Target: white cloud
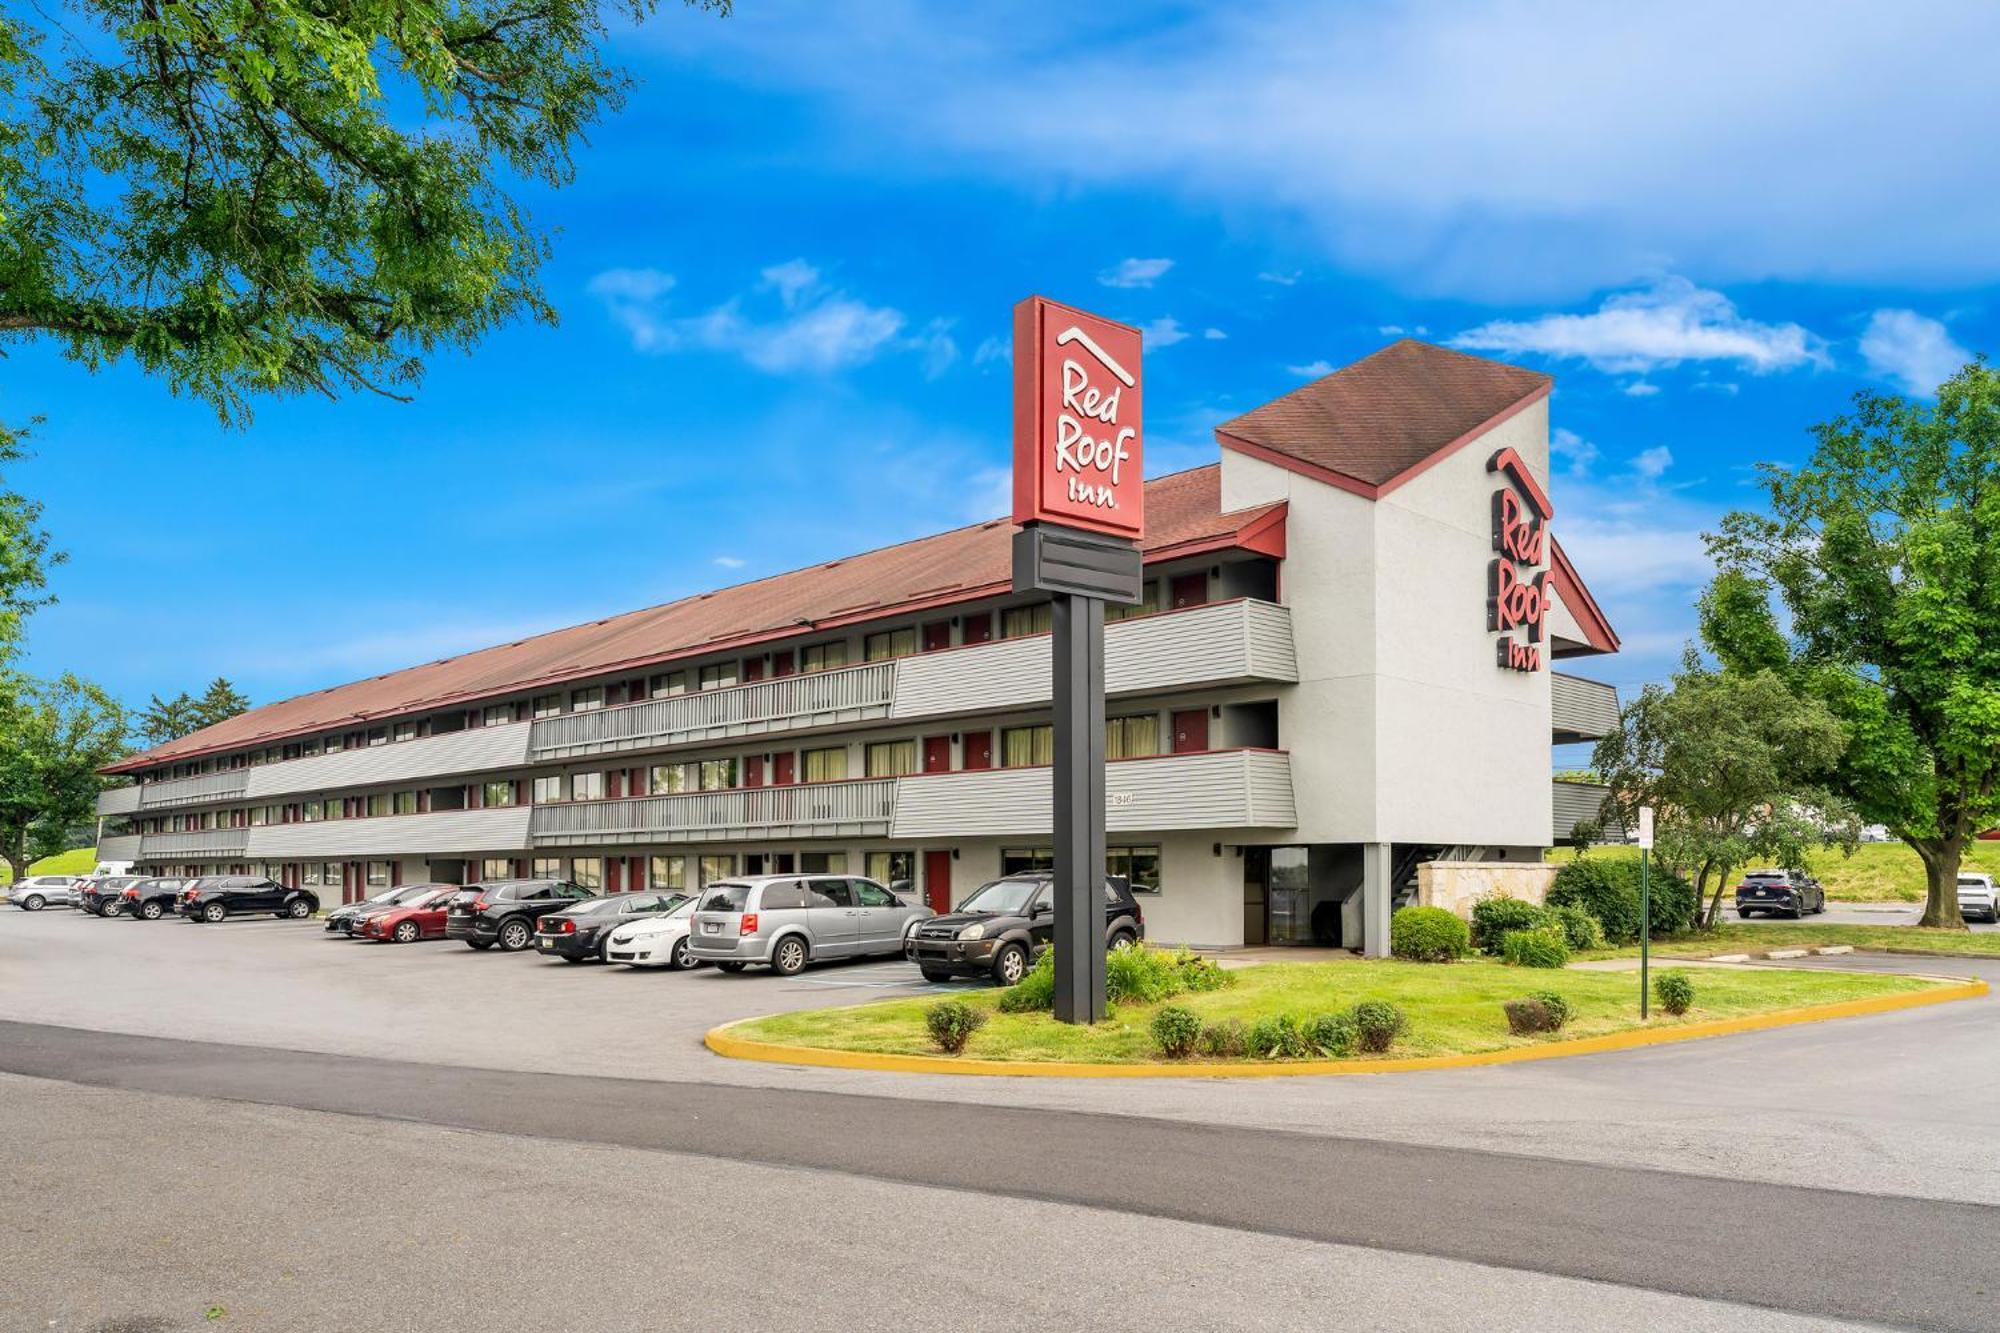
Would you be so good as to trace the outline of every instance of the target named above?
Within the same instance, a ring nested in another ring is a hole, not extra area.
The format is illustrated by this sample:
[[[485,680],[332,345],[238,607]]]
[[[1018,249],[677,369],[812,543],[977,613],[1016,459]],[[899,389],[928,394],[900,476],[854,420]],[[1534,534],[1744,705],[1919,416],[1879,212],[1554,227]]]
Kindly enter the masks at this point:
[[[1649,397],[1658,395],[1661,391],[1660,386],[1641,380],[1631,382],[1623,386],[1622,391],[1625,395],[1633,397]]]
[[[744,298],[733,299],[697,315],[671,315],[667,307],[676,279],[658,269],[612,269],[596,275],[587,286],[641,353],[663,354],[696,349],[735,354],[765,373],[829,372],[865,363],[895,344],[906,318],[894,308],[873,306],[825,286],[815,268],[801,259],[763,269],[758,291],[776,293],[781,310],[774,318],[760,319],[744,312]],[[900,344],[925,354],[927,366],[948,365],[956,356],[956,346],[934,326],[923,335]]]
[[[715,556],[712,563],[721,568],[729,570],[743,569],[747,563],[743,558],[727,555]]]
[[[991,335],[980,342],[973,356],[973,365],[982,366],[992,362],[1005,362],[1011,364],[1012,348],[1010,340]]]
[[[1550,449],[1553,456],[1568,463],[1568,472],[1574,476],[1582,476],[1588,473],[1600,454],[1597,446],[1566,427],[1555,427],[1550,434]]]
[[[1907,309],[1880,309],[1873,313],[1858,345],[1872,373],[1896,382],[1910,394],[1926,398],[1933,396],[1937,387],[1971,360],[1973,355],[1955,341],[1942,323]]]
[[[959,359],[960,353],[956,342],[950,335],[951,321],[941,318],[932,320],[923,331],[906,341],[906,346],[920,355],[923,373],[926,379],[937,380]]]
[[[1148,348],[1163,349],[1184,341],[1190,336],[1187,330],[1183,329],[1175,318],[1169,316],[1154,320],[1143,326],[1143,345]]]
[[[1380,336],[1398,338],[1404,336],[1406,331],[1402,326],[1390,324],[1379,326],[1377,331]]]
[[[1672,456],[1668,446],[1651,446],[1635,455],[1631,462],[1631,470],[1640,477],[1650,481],[1657,481],[1672,464]]]
[[[1285,369],[1291,374],[1302,378],[1317,379],[1333,373],[1335,367],[1326,359],[1318,359],[1308,363],[1287,365]]]
[[[1743,318],[1725,294],[1698,287],[1684,278],[1670,277],[1642,290],[1613,294],[1590,314],[1551,314],[1528,320],[1495,320],[1453,337],[1452,345],[1471,350],[1578,360],[1609,373],[1642,373],[1691,361],[1730,363],[1757,374],[1829,362],[1821,340],[1796,323],[1769,324]]]
[[[1226,332],[1216,327],[1206,327],[1203,332],[1204,339],[1214,341],[1225,340],[1228,336]]]
[[[1104,286],[1116,288],[1150,288],[1175,265],[1170,258],[1127,258],[1111,268],[1100,273],[1097,280]]]
[[[1260,281],[1287,287],[1295,285],[1299,282],[1302,275],[1299,271],[1286,272],[1264,271],[1257,275]]]

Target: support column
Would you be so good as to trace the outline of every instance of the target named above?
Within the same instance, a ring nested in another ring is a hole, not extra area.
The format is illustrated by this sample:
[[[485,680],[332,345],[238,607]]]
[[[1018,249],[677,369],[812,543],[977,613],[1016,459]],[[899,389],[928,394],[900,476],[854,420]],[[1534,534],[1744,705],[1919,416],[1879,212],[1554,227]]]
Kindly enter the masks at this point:
[[[1363,845],[1362,908],[1363,955],[1370,958],[1388,957],[1389,953],[1389,931],[1392,897],[1390,879],[1393,860],[1391,844],[1370,843]]]
[[[1055,972],[1054,1016],[1062,1022],[1095,1023],[1106,1018],[1103,886],[1105,871],[1105,713],[1103,669],[1104,602],[1099,598],[1057,592],[1052,609],[1054,734],[1053,815],[1056,920],[1054,924]]]

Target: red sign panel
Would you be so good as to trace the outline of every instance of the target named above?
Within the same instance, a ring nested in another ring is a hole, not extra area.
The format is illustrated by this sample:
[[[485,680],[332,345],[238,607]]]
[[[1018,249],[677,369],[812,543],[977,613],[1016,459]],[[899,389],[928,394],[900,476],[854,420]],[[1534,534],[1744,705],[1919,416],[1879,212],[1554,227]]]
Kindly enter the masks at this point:
[[[1494,491],[1492,505],[1494,558],[1489,568],[1488,629],[1502,635],[1496,642],[1496,664],[1506,669],[1533,673],[1541,667],[1548,597],[1547,524],[1553,513],[1549,499],[1514,449],[1508,448],[1496,452],[1487,465],[1489,471],[1501,473],[1509,483]]]
[[[1138,540],[1144,529],[1140,366],[1142,346],[1141,330],[1032,296],[1014,308],[1015,413],[1014,522],[1044,521]]]

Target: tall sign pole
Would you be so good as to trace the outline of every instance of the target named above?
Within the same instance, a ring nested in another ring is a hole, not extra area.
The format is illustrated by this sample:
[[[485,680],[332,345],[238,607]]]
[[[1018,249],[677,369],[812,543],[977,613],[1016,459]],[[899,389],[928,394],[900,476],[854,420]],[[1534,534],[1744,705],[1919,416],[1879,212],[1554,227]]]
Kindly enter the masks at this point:
[[[1648,805],[1638,810],[1638,840],[1642,861],[1640,926],[1641,930],[1640,1005],[1642,1021],[1649,1016],[1650,895],[1649,888],[1649,861],[1654,839],[1654,809]]]
[[[1103,892],[1106,838],[1104,620],[1105,602],[1137,603],[1143,583],[1139,541],[1144,532],[1143,447],[1140,377],[1142,338],[1138,329],[1032,296],[1014,307],[1015,432],[1013,581],[1016,592],[1047,592],[1052,598],[1053,773],[1055,1017],[1062,1022],[1095,1023],[1107,1016]]]

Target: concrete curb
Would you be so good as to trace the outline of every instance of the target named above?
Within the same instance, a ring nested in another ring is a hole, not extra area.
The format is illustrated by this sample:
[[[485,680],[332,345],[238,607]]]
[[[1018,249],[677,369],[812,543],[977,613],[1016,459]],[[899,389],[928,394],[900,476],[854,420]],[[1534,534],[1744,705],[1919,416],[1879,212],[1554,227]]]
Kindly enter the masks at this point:
[[[1254,1078],[1378,1074],[1469,1068],[1618,1051],[1842,1018],[1866,1016],[1985,996],[1990,988],[1984,980],[1956,979],[1932,989],[1731,1018],[1642,1029],[1497,1051],[1402,1059],[1232,1062],[1209,1064],[1154,1062],[1124,1064],[1042,1063],[866,1052],[784,1045],[734,1035],[730,1030],[758,1019],[744,1019],[716,1027],[704,1035],[704,1046],[724,1058],[783,1064],[884,1072],[1052,1078]]]

